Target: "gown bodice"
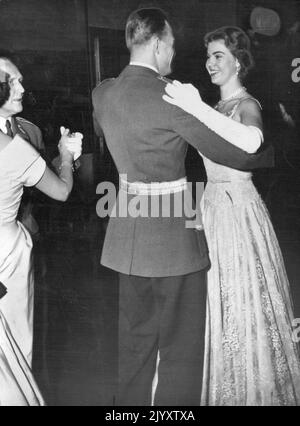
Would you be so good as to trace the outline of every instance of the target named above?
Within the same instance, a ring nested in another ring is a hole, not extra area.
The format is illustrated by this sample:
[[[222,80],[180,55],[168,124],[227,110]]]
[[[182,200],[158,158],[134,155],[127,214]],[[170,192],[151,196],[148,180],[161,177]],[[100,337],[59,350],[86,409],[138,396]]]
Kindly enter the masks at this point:
[[[249,181],[252,177],[252,173],[238,170],[216,163],[208,159],[202,155],[202,156],[206,170],[208,182],[217,183],[240,181]],[[241,102],[241,99],[238,99],[234,104],[230,111],[223,114],[232,119],[237,109]]]
[[[207,177],[207,182],[204,199],[206,201],[216,204],[230,203],[235,204],[243,204],[257,198],[259,196],[252,181],[252,174],[251,172],[234,169],[221,164],[218,164],[199,153],[203,159]],[[223,114],[232,119],[241,101],[239,99],[227,114]]]
[[[233,183],[239,181],[249,181],[252,177],[252,173],[238,170],[216,163],[203,156],[202,156],[206,171],[207,177],[208,182],[215,183],[227,183],[231,182]]]

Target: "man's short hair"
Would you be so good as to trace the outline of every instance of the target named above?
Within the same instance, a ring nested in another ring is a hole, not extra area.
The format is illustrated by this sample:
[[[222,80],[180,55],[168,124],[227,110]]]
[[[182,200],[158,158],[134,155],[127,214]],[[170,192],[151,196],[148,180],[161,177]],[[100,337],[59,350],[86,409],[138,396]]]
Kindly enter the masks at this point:
[[[126,26],[126,43],[129,50],[136,46],[145,44],[154,36],[161,38],[166,34],[167,30],[168,17],[164,11],[158,8],[143,8],[132,12],[128,18]]]

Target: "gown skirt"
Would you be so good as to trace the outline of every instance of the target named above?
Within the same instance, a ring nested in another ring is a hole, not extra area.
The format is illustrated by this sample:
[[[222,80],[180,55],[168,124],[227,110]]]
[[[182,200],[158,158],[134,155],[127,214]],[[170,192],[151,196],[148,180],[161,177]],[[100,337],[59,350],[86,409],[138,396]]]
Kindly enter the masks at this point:
[[[225,167],[209,163],[208,167],[209,177],[202,203],[204,225],[212,265],[208,273],[208,288],[204,374],[202,398],[201,405],[224,405],[235,406],[296,405],[300,404],[300,371],[299,348],[295,338],[295,327],[289,282],[280,248],[266,207],[248,174],[231,174],[228,168],[224,176]],[[218,170],[214,173],[215,168],[222,168],[221,179],[214,181],[212,176],[218,176]]]

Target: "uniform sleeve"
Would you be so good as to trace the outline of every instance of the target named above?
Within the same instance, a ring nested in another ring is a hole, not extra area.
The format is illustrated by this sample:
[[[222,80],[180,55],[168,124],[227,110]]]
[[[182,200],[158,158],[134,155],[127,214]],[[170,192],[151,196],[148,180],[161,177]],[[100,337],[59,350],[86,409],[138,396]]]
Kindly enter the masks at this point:
[[[24,186],[29,187],[36,185],[42,177],[46,169],[46,164],[38,152],[28,143],[18,136],[16,136],[14,141],[16,148],[16,156],[14,159],[14,165],[15,173],[17,178]]]
[[[93,121],[95,134],[99,137],[103,137],[104,136],[103,131],[97,120],[95,111],[93,111]]]
[[[37,138],[37,143],[36,148],[40,151],[38,152],[45,151],[45,145],[43,139],[42,133],[40,129],[37,127],[36,126]]]

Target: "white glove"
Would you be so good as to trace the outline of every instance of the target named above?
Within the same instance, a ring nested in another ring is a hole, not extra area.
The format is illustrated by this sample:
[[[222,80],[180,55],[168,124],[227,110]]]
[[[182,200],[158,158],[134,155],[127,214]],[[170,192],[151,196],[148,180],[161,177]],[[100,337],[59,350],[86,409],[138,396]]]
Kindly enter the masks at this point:
[[[163,99],[169,103],[175,105],[179,107],[188,113],[192,114],[194,116],[198,114],[199,110],[203,104],[201,97],[198,90],[191,84],[183,84],[175,79],[172,83],[168,83],[165,88],[166,93],[170,96],[163,95]]]
[[[76,133],[71,133],[66,137],[68,137],[68,141],[66,144],[67,149],[73,154],[74,161],[75,161],[81,156],[82,152],[82,144],[83,134],[79,132],[74,132]],[[61,133],[62,136],[66,129],[62,126],[60,129]]]
[[[248,126],[238,122],[218,112],[203,102],[197,89],[192,84],[183,84],[175,80],[174,82],[166,85],[165,90],[168,95],[163,95],[163,99],[170,104],[177,106],[195,117],[213,131],[230,143],[249,153],[255,153],[258,149],[263,141],[263,136],[262,132],[258,127],[249,125]]]

